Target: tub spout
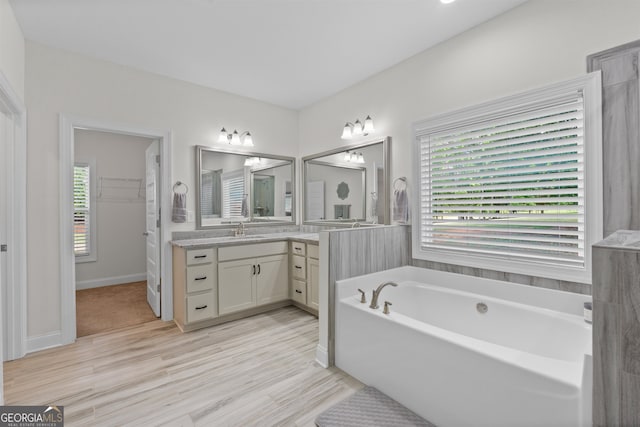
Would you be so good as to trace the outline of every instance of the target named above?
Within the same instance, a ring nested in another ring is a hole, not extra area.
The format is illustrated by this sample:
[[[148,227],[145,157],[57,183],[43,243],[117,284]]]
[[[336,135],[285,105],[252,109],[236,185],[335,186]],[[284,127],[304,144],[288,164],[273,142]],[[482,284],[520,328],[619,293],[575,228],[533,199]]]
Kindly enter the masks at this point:
[[[372,299],[371,303],[369,307],[372,309],[378,309],[379,307],[377,302],[380,294],[382,290],[385,286],[390,285],[395,287],[398,286],[397,283],[389,281],[390,282],[385,282],[378,286],[376,290],[373,291]]]

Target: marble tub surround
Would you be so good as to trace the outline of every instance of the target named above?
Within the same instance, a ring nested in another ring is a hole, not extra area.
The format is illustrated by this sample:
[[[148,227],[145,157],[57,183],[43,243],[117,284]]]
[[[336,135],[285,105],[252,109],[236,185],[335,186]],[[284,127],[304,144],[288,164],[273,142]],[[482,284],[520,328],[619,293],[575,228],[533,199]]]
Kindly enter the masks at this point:
[[[436,262],[432,261],[413,259],[413,265],[418,267],[478,277],[497,280],[514,283],[549,289],[588,295],[592,294],[592,286],[587,284],[560,280],[531,276],[522,274],[510,273],[492,270]]]
[[[593,371],[594,375],[593,394],[593,426],[636,426],[640,425],[640,231],[620,230],[593,246]]]
[[[317,354],[317,361],[324,366],[333,366],[334,360],[335,282],[339,280],[390,269],[411,264],[411,228],[407,225],[385,225],[383,226],[332,230],[320,233],[320,301],[322,302],[319,311],[319,323],[320,334]]]
[[[621,229],[640,229],[640,167],[640,119],[640,79],[638,69],[640,50],[640,40],[587,56],[587,68],[589,72],[602,70],[603,181],[604,235],[607,236]]]

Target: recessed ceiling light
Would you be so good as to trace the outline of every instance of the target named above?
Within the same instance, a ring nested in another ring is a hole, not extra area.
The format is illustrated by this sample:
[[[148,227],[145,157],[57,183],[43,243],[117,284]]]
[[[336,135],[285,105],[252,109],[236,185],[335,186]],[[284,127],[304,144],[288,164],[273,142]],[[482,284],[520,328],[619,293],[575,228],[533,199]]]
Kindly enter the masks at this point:
[[[444,4],[448,4],[453,2],[456,0],[440,0],[440,2]]]

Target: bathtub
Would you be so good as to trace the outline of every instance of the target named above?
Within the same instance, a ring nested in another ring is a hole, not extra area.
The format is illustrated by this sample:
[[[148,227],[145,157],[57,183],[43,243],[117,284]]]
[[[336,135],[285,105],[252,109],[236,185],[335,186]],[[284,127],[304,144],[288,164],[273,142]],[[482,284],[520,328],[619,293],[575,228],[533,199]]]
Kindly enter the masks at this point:
[[[413,267],[403,267],[336,282],[335,363],[341,369],[366,384],[375,387],[439,427],[456,426],[591,426],[592,353],[591,326],[583,320],[583,303],[592,299],[588,296]],[[380,295],[378,311],[370,309],[371,291],[387,280],[398,282],[398,287],[386,286]],[[385,301],[391,301],[391,313],[386,315],[381,311]],[[367,303],[361,304],[358,287],[366,291]]]

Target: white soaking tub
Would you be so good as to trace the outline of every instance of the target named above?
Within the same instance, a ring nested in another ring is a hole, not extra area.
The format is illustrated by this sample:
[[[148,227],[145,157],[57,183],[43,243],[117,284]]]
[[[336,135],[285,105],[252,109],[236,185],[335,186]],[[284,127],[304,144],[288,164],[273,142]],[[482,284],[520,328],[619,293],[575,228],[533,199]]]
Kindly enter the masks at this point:
[[[338,367],[368,385],[373,386],[440,427],[477,426],[542,426],[591,426],[592,351],[591,326],[583,320],[583,303],[592,299],[588,296],[413,267],[401,268],[339,281],[336,286],[335,358]],[[388,286],[381,292],[377,310],[370,309],[371,291],[380,284],[390,280],[398,283],[397,287]],[[384,301],[392,302],[390,315],[383,314]],[[358,287],[366,291],[367,303],[361,304]]]

